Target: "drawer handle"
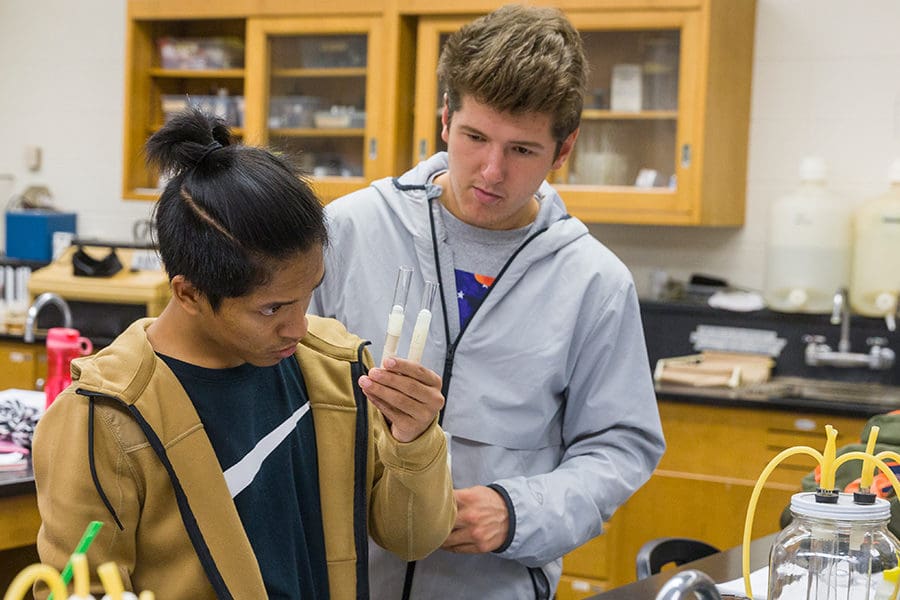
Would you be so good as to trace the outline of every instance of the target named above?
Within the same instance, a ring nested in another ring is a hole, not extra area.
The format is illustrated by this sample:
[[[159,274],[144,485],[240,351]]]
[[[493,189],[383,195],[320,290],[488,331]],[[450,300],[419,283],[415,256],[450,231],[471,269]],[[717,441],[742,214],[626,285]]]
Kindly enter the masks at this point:
[[[22,352],[14,351],[9,353],[9,358],[10,362],[17,363],[23,363],[30,362],[34,360],[33,354],[29,353]]]

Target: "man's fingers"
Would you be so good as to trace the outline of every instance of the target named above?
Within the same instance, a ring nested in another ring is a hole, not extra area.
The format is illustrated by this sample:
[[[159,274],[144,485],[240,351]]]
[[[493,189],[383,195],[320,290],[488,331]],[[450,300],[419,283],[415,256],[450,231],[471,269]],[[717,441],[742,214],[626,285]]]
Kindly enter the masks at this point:
[[[416,380],[429,387],[441,388],[441,378],[438,374],[419,363],[398,357],[391,357],[383,361],[382,370],[401,374]]]

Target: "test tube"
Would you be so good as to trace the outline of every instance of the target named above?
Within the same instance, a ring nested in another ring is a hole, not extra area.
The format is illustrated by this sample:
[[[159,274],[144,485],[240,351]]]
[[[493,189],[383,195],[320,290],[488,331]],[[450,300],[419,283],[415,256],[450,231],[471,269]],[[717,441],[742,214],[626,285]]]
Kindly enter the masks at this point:
[[[382,363],[388,358],[396,355],[400,336],[402,332],[404,320],[405,307],[408,295],[411,278],[413,271],[410,267],[402,266],[399,269],[393,297],[392,307],[388,317],[387,331],[382,354]]]
[[[413,333],[408,357],[410,361],[420,362],[423,354],[432,316],[431,308],[437,290],[437,286],[434,282],[426,281],[418,314]]]

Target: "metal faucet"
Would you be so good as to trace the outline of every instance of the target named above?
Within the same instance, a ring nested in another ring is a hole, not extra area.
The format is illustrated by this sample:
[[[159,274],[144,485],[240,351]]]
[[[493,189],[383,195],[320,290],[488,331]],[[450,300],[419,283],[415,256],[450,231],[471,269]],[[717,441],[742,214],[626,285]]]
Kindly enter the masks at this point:
[[[805,363],[810,366],[859,367],[867,367],[873,370],[887,370],[893,366],[895,357],[894,351],[886,347],[887,342],[886,338],[876,337],[870,338],[866,341],[870,347],[869,353],[854,353],[850,351],[850,324],[851,316],[848,295],[846,288],[839,288],[834,295],[833,309],[830,321],[833,325],[841,324],[841,333],[837,351],[833,351],[825,342],[825,337],[818,335],[806,335],[803,339],[807,344],[805,352]]]
[[[64,299],[56,293],[46,292],[39,295],[28,309],[26,317],[24,333],[24,341],[29,343],[34,342],[34,331],[38,315],[46,304],[53,304],[58,307],[62,314],[64,327],[68,328],[72,328],[72,316],[70,308]]]
[[[721,600],[721,596],[715,584],[709,576],[698,570],[689,569],[675,574],[664,584],[654,600],[682,600],[695,597],[701,600]]]
[[[838,345],[838,351],[843,353],[850,352],[850,341],[849,337],[851,317],[848,294],[846,288],[839,288],[835,293],[833,299],[833,308],[830,320],[831,324],[836,325],[841,325],[841,333]]]

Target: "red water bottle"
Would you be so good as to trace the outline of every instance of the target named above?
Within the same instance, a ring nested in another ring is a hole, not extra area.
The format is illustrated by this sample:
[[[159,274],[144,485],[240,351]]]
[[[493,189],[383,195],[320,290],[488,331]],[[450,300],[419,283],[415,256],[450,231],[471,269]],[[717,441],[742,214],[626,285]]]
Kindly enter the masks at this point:
[[[45,385],[46,407],[49,407],[57,395],[71,383],[70,363],[72,359],[90,354],[93,350],[92,342],[88,338],[80,336],[80,331],[71,328],[55,327],[48,330],[46,339],[48,374]]]

